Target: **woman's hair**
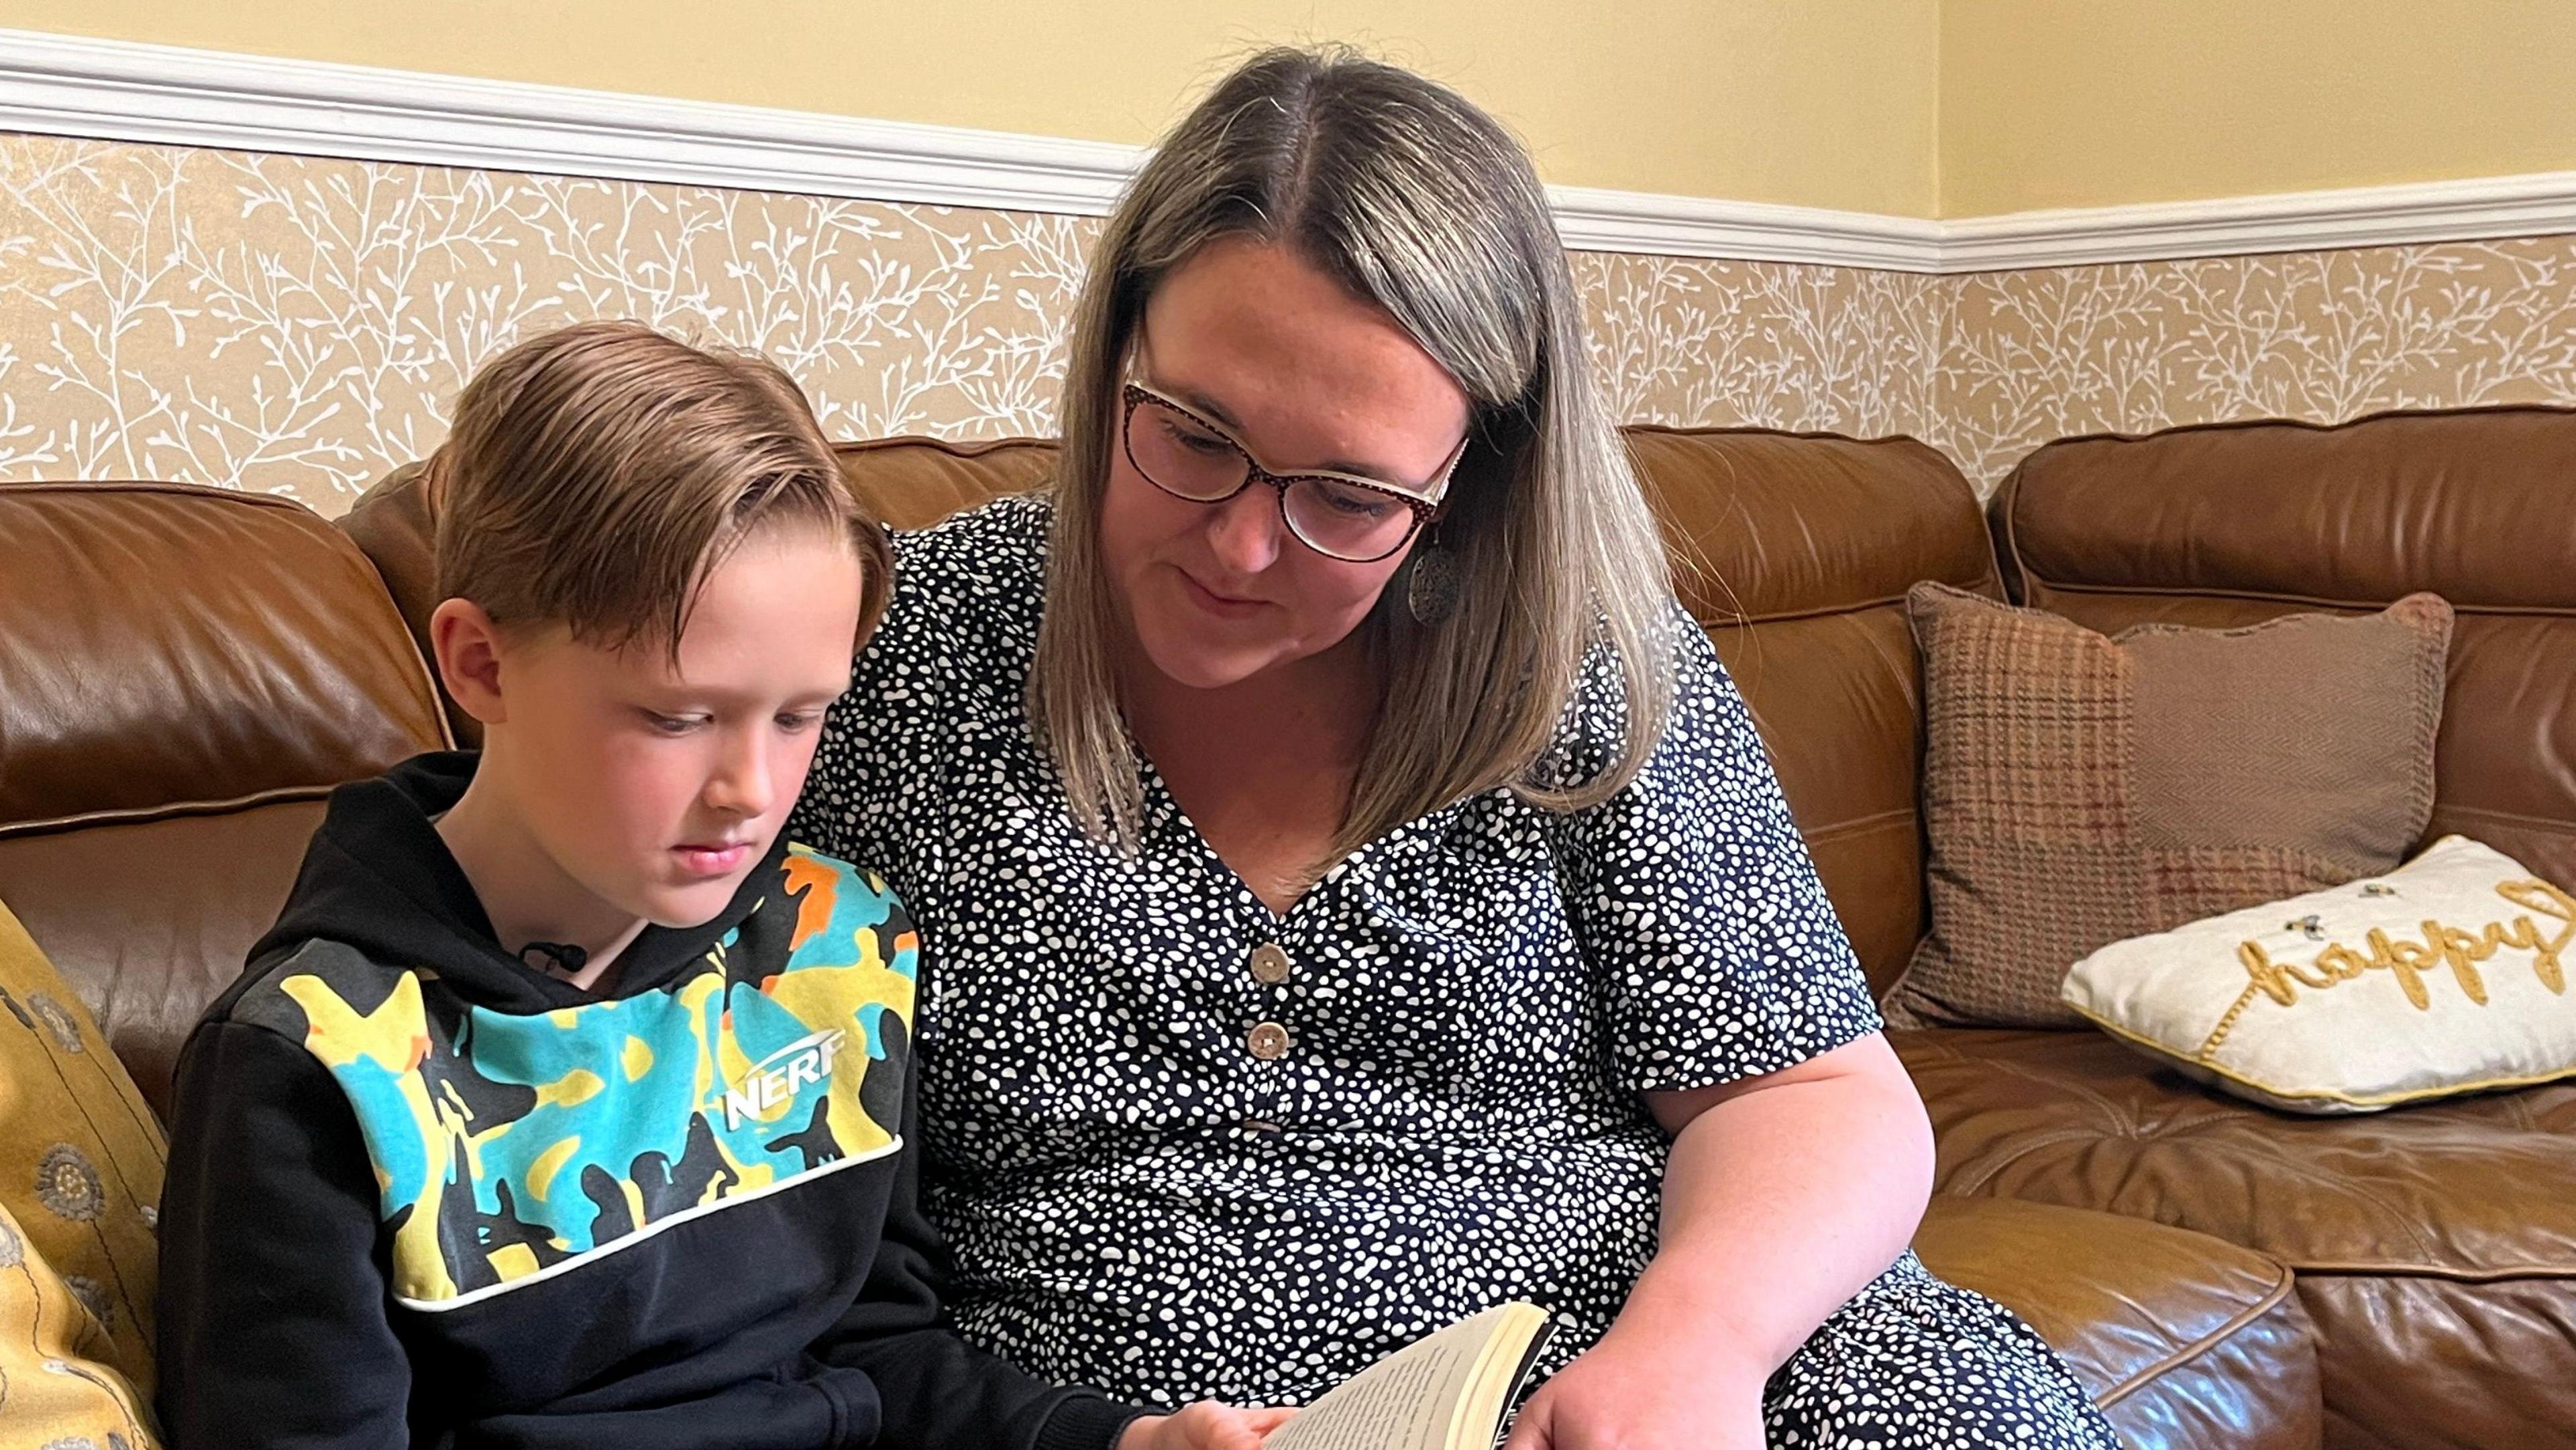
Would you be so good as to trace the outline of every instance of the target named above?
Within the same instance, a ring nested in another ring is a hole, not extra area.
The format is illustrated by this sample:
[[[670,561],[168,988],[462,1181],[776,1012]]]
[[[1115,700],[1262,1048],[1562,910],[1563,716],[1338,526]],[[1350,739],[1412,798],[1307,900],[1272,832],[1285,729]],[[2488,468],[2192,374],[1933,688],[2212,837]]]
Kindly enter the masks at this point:
[[[1341,50],[1274,49],[1257,56],[1228,77],[1167,136],[1109,219],[1078,306],[1063,404],[1064,459],[1056,493],[1047,603],[1027,699],[1031,719],[1086,827],[1122,845],[1135,841],[1142,805],[1136,754],[1119,716],[1112,653],[1117,614],[1098,545],[1099,515],[1119,425],[1118,386],[1146,301],[1161,281],[1212,241],[1240,236],[1285,248],[1391,316],[1472,399],[1471,443],[1456,472],[1437,539],[1455,553],[1464,581],[1456,614],[1427,627],[1405,610],[1400,573],[1362,628],[1387,664],[1389,684],[1358,771],[1351,809],[1329,860],[1462,797],[1506,785],[1550,810],[1582,809],[1631,780],[1657,741],[1671,704],[1670,579],[1655,522],[1595,383],[1576,294],[1544,192],[1523,149],[1496,120],[1440,84]],[[1625,735],[1598,770],[1571,780],[1542,765],[1590,651],[1606,649],[1622,684]]]
[[[891,582],[891,554],[882,530],[848,486],[801,390],[765,357],[698,349],[630,321],[567,326],[520,343],[478,369],[459,397],[449,438],[431,458],[424,484],[433,518],[435,577],[439,597],[470,599],[503,628],[560,624],[585,643],[676,650],[708,573],[753,532],[781,524],[805,526],[847,537],[862,566],[861,640],[883,613]]]

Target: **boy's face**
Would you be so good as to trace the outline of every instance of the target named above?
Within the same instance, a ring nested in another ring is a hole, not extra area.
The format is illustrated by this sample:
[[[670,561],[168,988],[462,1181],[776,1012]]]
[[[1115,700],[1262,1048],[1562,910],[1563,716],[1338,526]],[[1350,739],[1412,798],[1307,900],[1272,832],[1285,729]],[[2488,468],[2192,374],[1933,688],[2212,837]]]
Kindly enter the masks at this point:
[[[826,707],[848,688],[863,585],[860,563],[846,541],[818,528],[791,525],[755,533],[708,575],[673,658],[646,644],[615,651],[575,641],[560,626],[499,647],[505,715],[487,741],[485,770],[502,764],[531,840],[565,878],[617,914],[671,927],[695,926],[716,916],[771,846],[804,784]]]

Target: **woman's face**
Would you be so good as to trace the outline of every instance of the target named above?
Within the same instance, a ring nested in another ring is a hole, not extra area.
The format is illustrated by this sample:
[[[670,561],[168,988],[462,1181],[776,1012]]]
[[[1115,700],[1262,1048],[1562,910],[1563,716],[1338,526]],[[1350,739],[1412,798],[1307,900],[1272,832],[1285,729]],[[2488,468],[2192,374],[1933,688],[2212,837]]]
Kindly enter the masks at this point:
[[[1133,374],[1224,426],[1274,473],[1314,469],[1356,474],[1418,490],[1439,478],[1468,426],[1470,401],[1449,375],[1388,316],[1285,250],[1245,238],[1212,243],[1167,276],[1148,301]],[[1103,562],[1145,661],[1180,685],[1216,689],[1328,650],[1352,635],[1410,549],[1370,563],[1343,562],[1317,553],[1288,532],[1275,487],[1258,482],[1216,505],[1168,495],[1138,473],[1114,433],[1099,533]]]

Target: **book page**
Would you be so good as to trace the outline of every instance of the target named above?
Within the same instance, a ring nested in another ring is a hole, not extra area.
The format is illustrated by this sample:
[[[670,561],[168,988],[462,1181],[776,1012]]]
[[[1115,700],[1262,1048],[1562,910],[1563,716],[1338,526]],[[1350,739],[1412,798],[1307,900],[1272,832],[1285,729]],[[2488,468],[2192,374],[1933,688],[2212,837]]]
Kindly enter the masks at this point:
[[[1515,1312],[1517,1306],[1507,1305],[1486,1311],[1422,1339],[1385,1358],[1305,1408],[1290,1423],[1264,1440],[1264,1450],[1450,1450],[1459,1412],[1488,1370],[1497,1334],[1524,1328],[1523,1317],[1536,1317],[1536,1311]],[[1492,1431],[1487,1425],[1483,1437],[1489,1443]]]

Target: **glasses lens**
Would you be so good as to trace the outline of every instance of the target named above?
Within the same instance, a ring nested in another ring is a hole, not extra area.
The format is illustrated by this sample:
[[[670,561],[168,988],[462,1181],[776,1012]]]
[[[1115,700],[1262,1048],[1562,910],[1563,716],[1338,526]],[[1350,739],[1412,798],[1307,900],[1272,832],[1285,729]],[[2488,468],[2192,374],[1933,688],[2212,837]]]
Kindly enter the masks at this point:
[[[1211,501],[1229,497],[1243,486],[1247,476],[1246,460],[1230,442],[1178,410],[1149,398],[1139,401],[1128,416],[1126,443],[1131,462],[1155,485],[1182,498]]]
[[[1348,560],[1363,561],[1381,558],[1399,548],[1415,527],[1415,511],[1403,501],[1386,492],[1312,476],[1291,479],[1283,499],[1290,523],[1300,536],[1321,552]]]

